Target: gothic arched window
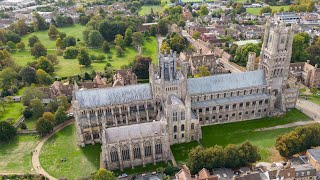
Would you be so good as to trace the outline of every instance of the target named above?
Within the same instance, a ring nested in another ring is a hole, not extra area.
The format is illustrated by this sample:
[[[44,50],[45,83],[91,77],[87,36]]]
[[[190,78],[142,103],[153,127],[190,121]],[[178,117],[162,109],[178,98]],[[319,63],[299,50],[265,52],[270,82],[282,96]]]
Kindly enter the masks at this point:
[[[112,147],[110,151],[110,154],[111,162],[118,162],[119,161],[117,149],[114,147]]]
[[[127,161],[130,160],[129,148],[127,146],[123,146],[122,151],[122,159],[123,161]]]
[[[194,123],[192,123],[191,126],[191,130],[194,130]]]
[[[175,124],[174,128],[174,132],[177,132],[177,126]]]
[[[85,139],[86,141],[91,140],[91,135],[89,134],[85,134]]]
[[[162,145],[161,140],[157,140],[156,142],[155,149],[156,154],[162,154]]]
[[[151,156],[152,153],[151,146],[150,142],[146,142],[144,146],[145,150],[145,157]]]
[[[134,146],[133,150],[134,154],[134,159],[140,159],[141,157],[140,147],[138,143],[137,142]]]
[[[184,124],[182,124],[181,127],[181,131],[184,131]]]

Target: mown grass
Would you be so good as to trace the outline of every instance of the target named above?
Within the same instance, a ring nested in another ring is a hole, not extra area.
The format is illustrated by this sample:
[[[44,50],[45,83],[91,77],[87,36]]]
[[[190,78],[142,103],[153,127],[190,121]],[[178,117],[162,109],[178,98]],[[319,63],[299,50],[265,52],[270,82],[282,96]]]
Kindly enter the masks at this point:
[[[140,11],[137,13],[141,16],[147,15],[151,13],[151,9],[153,9],[154,14],[155,13],[159,12],[157,13],[162,13],[164,11],[165,7],[159,5],[157,6],[142,6]]]
[[[146,167],[140,166],[135,166],[134,169],[130,168],[126,168],[122,171],[119,170],[113,171],[115,174],[117,176],[122,174],[125,173],[129,175],[134,174],[139,174],[144,173],[157,171],[156,170],[161,167],[165,169],[169,164],[164,162],[159,162],[154,165],[155,164],[148,164],[144,166]]]
[[[199,145],[200,144],[196,141],[192,141],[192,142],[180,144],[175,144],[171,146],[171,149],[175,159],[178,164],[184,164],[188,163],[185,161],[188,159],[188,155],[191,149]]]
[[[254,15],[258,15],[262,14],[260,12],[262,8],[262,7],[258,8],[246,8],[246,12],[247,12]],[[287,6],[270,6],[273,11],[275,11],[280,12],[278,11],[282,8],[285,10],[283,11],[288,11],[289,9],[289,5],[285,5]]]
[[[100,159],[101,145],[100,144],[92,145],[88,145],[84,148],[77,146],[76,129],[74,125],[70,125],[60,131],[50,138],[44,145],[41,151],[40,156],[40,161],[42,166],[48,173],[54,177],[58,178],[63,177],[70,179],[75,179],[81,177],[87,176],[91,174],[96,172],[99,168]],[[61,161],[66,158],[65,162]]]
[[[33,170],[31,158],[32,158],[31,152],[35,149],[36,146],[39,138],[34,135],[19,135],[8,143],[0,143],[0,173],[35,173],[35,171]]]
[[[20,102],[11,102],[9,103],[5,103],[4,107],[2,106],[0,106],[0,121],[4,121],[9,120],[9,122],[13,123],[17,122],[16,121],[21,115],[24,109],[24,107],[22,103]]]
[[[269,161],[273,155],[271,150],[274,150],[274,145],[277,137],[292,130],[293,128],[287,128],[277,129],[265,131],[257,131],[258,129],[272,127],[279,125],[287,124],[299,121],[307,121],[311,119],[308,116],[296,109],[292,109],[284,115],[277,117],[269,117],[260,119],[238,122],[222,124],[218,125],[206,126],[202,127],[202,135],[201,144],[205,147],[212,147],[216,145],[220,145],[224,147],[230,144],[241,144],[246,141],[248,141],[257,146],[258,146],[262,161]],[[188,155],[187,154],[196,144],[180,144],[172,146],[172,150],[174,155],[176,159],[179,163],[183,162],[187,162]]]

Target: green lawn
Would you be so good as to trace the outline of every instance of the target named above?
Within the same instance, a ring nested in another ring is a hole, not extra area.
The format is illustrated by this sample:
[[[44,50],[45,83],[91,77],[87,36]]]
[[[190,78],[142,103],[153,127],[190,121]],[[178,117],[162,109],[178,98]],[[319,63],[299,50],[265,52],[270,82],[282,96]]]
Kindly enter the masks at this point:
[[[24,107],[22,103],[20,102],[12,102],[8,103],[5,103],[5,105],[4,110],[2,106],[0,108],[0,121],[10,120],[10,122],[15,123],[17,119],[21,116],[24,109]]]
[[[142,6],[140,11],[137,13],[141,16],[147,15],[151,13],[151,10],[152,8],[154,13],[158,12],[161,13],[164,11],[165,7],[158,5],[160,6]]]
[[[9,143],[1,144],[0,142],[0,173],[12,172],[21,173],[34,173],[32,165],[31,156],[32,158],[31,153],[35,148],[37,144],[38,140],[34,135],[19,135],[13,140]]]
[[[284,115],[279,117],[265,118],[254,120],[238,122],[222,124],[218,125],[206,126],[202,127],[202,135],[201,144],[205,147],[211,147],[215,145],[220,145],[224,147],[229,144],[241,144],[246,141],[249,141],[258,147],[262,157],[262,161],[270,161],[273,155],[272,153],[275,141],[278,136],[282,134],[286,133],[290,131],[295,128],[288,128],[278,129],[266,131],[256,131],[257,129],[271,127],[279,125],[282,125],[299,121],[306,121],[311,119],[308,116],[296,109],[293,109]],[[187,158],[187,153],[191,148],[197,145],[193,143],[194,144],[180,145],[174,145],[171,147],[175,157],[178,162],[186,162]]]
[[[59,63],[55,68],[55,75],[62,77],[67,77],[86,72],[89,72],[93,70],[100,72],[104,71],[104,68],[108,60],[107,59],[103,61],[99,62],[93,62],[90,67],[85,67],[79,64],[77,59],[65,59],[61,56],[58,57]],[[125,47],[125,54],[119,58],[116,54],[115,48],[113,46],[108,54],[102,52],[100,49],[89,49],[89,54],[94,54],[96,55],[103,54],[107,57],[109,55],[113,56],[110,62],[114,69],[118,69],[124,65],[128,65],[134,58],[138,54],[136,50],[132,47]],[[145,56],[151,56],[155,63],[157,59],[157,41],[155,37],[150,37],[150,39],[145,41],[143,46],[143,50],[142,54]],[[21,66],[25,66],[29,62],[35,61],[35,59],[31,56],[29,51],[28,50],[24,51],[19,51],[12,54],[13,57],[16,63]],[[48,50],[49,54],[55,53],[55,50]],[[69,30],[70,33],[73,34],[73,32]],[[50,47],[52,45],[48,42]],[[46,39],[43,36],[42,39]],[[74,27],[75,28],[79,26]]]
[[[254,15],[260,15],[260,10],[263,8],[246,8],[246,12],[247,12]],[[273,11],[275,11],[280,12],[278,11],[282,8],[284,8],[284,11],[288,11],[289,9],[289,5],[285,5],[287,6],[269,6],[271,7]]]
[[[31,36],[36,35],[42,43],[42,44],[46,46],[47,49],[56,49],[55,40],[50,40],[48,36],[48,31],[46,30],[43,31],[40,31],[28,34],[22,37],[22,42],[24,42],[27,48],[28,46],[28,40]],[[78,38],[82,41],[83,40],[82,33],[85,28],[86,27],[79,24],[75,24],[75,25],[67,27],[59,28],[57,29],[61,32],[63,32],[67,34],[67,36],[72,36],[76,38],[77,40]]]
[[[300,97],[305,98],[309,101],[310,101],[316,104],[320,105],[320,95],[300,95]]]
[[[83,148],[77,146],[76,130],[74,125],[70,125],[59,132],[49,139],[43,147],[41,151],[40,158],[40,162],[43,168],[51,175],[57,178],[64,177],[70,179],[74,179],[78,177],[82,177],[87,176],[95,172],[99,169],[101,146],[100,144],[92,145],[88,145]],[[66,157],[66,162],[60,161]]]
[[[175,144],[171,146],[171,149],[174,155],[174,157],[177,163],[179,164],[183,164],[187,163],[186,161],[188,158],[188,154],[191,149],[199,145],[200,144],[196,141],[192,141],[192,142],[180,144]]]

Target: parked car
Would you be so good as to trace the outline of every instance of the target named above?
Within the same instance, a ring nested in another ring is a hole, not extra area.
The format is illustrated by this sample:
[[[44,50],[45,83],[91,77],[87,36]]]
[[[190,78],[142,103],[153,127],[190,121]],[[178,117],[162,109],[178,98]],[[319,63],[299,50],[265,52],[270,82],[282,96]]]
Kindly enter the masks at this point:
[[[118,178],[119,179],[125,178],[129,176],[128,175],[124,173],[124,174],[119,175]]]

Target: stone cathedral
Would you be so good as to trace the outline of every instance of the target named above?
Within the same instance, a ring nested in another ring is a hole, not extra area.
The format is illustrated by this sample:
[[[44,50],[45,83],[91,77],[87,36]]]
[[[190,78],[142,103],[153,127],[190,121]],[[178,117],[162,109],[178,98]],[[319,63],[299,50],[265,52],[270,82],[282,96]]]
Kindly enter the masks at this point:
[[[87,144],[102,143],[102,149],[101,160],[106,168],[110,170],[121,169],[170,160],[170,145],[178,143],[188,142],[201,139],[201,126],[262,118],[266,116],[272,116],[284,112],[289,108],[295,107],[298,93],[297,88],[291,87],[287,81],[294,33],[293,28],[280,23],[269,21],[267,25],[258,66],[255,69],[249,60],[250,71],[241,73],[217,75],[198,78],[187,78],[185,67],[177,67],[177,53],[159,55],[158,65],[150,65],[150,83],[118,87],[91,89],[75,89],[72,103],[76,122],[78,145],[83,146]]]

